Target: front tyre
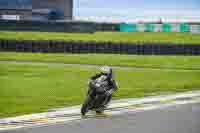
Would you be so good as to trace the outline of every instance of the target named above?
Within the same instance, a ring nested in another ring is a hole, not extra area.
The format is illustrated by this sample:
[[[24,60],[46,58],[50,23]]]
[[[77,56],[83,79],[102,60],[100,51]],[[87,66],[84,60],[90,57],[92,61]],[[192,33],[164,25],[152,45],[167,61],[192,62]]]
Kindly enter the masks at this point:
[[[81,115],[84,116],[85,116],[85,114],[89,111],[91,99],[89,95],[83,104],[81,110]]]

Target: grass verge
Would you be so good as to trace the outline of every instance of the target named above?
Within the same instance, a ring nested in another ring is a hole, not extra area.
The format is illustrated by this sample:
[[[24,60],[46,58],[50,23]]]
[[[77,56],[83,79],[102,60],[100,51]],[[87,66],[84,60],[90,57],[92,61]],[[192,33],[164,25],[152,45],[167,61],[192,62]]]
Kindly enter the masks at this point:
[[[115,42],[129,42],[134,44],[135,43],[156,43],[160,44],[164,43],[175,44],[200,44],[200,34],[184,33],[166,33],[162,32],[158,33],[150,33],[152,32],[146,33],[135,32],[131,33],[113,32],[97,32],[93,34],[79,33],[61,33],[33,32],[15,32],[1,31],[0,34],[0,39],[15,40],[59,40],[72,41],[70,40],[77,41],[91,41],[104,42],[108,41]]]
[[[97,72],[97,69],[82,68],[68,67],[53,65],[33,65],[29,64],[25,65],[19,64],[0,64],[0,118],[25,114],[36,112],[41,112],[46,111],[50,108],[68,106],[81,104],[85,96],[88,78]],[[141,71],[137,70],[129,70],[115,69],[117,80],[119,83],[120,87],[119,91],[115,94],[114,99],[126,98],[131,97],[139,97],[155,95],[176,92],[191,91],[200,88],[200,71],[198,70],[181,71],[173,70],[145,70]]]
[[[179,69],[194,69],[199,70],[200,68],[200,57],[198,56],[145,56],[129,55],[99,54],[56,54],[36,53],[25,53],[5,52],[0,52],[0,61],[20,61],[41,62],[51,62],[56,63],[77,64],[88,64],[101,65],[122,66],[140,67],[145,68],[160,68]]]

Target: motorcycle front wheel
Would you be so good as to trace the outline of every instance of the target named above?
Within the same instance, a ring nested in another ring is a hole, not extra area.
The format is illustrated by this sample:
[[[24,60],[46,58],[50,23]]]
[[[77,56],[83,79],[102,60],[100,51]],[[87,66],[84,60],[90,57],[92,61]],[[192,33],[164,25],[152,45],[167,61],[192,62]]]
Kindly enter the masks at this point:
[[[85,116],[85,114],[89,111],[91,103],[91,98],[92,97],[88,96],[83,104],[81,108],[81,115],[84,116]]]

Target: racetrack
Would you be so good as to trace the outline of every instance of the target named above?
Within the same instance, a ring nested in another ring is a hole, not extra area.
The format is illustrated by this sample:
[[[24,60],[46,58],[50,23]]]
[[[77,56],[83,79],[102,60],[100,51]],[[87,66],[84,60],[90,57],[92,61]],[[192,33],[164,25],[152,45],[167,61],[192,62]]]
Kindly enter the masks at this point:
[[[105,65],[88,64],[67,64],[63,63],[49,62],[41,62],[25,61],[12,61],[6,60],[8,61],[1,61],[0,59],[0,64],[19,64],[23,65],[21,64],[37,65],[44,65],[53,66],[51,65],[58,66],[70,67],[85,68],[99,68]],[[200,69],[198,68],[167,68],[153,67],[149,66],[151,67],[145,67],[139,66],[141,67],[133,66],[127,66],[113,65],[115,66],[110,66],[114,69],[118,69],[133,70],[168,70],[185,71],[196,71],[194,70],[199,71]]]
[[[73,123],[67,123],[38,127],[26,128],[13,131],[8,131],[3,133],[88,133],[92,132],[97,133],[200,133],[200,106],[199,102],[194,104],[178,105],[171,106],[167,108],[158,109],[135,113],[127,113],[122,115],[118,115],[105,118],[98,118],[72,122]]]

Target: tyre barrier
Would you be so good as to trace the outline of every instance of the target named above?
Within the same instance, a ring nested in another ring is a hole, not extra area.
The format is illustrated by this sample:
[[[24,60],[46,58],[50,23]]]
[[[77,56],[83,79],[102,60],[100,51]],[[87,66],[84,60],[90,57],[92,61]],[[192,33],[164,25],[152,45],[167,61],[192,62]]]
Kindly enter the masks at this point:
[[[34,41],[26,40],[22,41],[12,40],[0,40],[0,51],[5,51],[26,52],[32,52],[53,53],[94,53],[115,54],[125,54],[146,55],[200,55],[200,45],[190,44],[179,45],[177,44],[146,44],[134,44],[128,43],[100,42],[92,42],[70,41]]]

